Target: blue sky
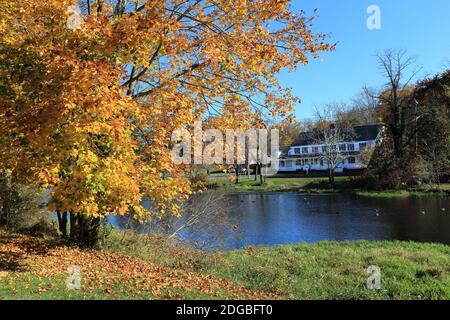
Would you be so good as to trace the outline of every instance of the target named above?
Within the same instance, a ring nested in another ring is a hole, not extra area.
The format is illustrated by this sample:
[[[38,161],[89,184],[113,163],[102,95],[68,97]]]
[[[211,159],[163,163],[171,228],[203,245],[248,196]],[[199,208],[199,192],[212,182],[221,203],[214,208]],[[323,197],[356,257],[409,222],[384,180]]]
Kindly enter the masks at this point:
[[[293,88],[295,94],[302,99],[302,103],[296,107],[296,115],[298,119],[313,117],[314,105],[320,106],[335,101],[349,102],[359,91],[365,85],[379,88],[384,82],[377,65],[374,55],[378,52],[388,48],[401,49],[406,49],[410,55],[417,57],[419,65],[423,67],[420,77],[437,73],[444,70],[445,66],[450,63],[450,0],[371,0],[293,0],[295,12],[304,9],[309,15],[317,7],[319,16],[314,25],[314,30],[331,34],[332,42],[338,42],[336,51],[324,54],[320,60],[312,60],[306,68],[301,67],[294,73],[283,72],[279,77],[282,84]],[[369,16],[366,12],[369,5],[378,5],[381,10],[381,30],[370,30],[365,26]]]

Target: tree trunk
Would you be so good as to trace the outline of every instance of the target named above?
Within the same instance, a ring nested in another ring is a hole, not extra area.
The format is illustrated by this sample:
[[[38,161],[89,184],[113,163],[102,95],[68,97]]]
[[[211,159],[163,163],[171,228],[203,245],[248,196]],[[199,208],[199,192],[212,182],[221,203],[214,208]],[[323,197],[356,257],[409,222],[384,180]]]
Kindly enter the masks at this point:
[[[67,212],[62,213],[58,212],[57,213],[59,230],[63,238],[66,238],[67,236]]]
[[[246,153],[245,162],[247,173],[246,171],[248,180],[250,180],[250,162],[249,145],[249,140],[247,136],[245,139],[245,147]]]
[[[13,193],[11,181],[9,176],[3,172],[0,177],[2,181],[0,187],[2,188],[0,191],[0,195],[2,199],[2,204],[0,210],[0,225],[5,225],[7,226],[10,222],[11,209],[12,199],[13,198],[12,193]]]
[[[97,245],[99,240],[100,218],[95,218],[87,217],[82,214],[76,214],[70,213],[70,238],[72,242],[82,247],[93,247]]]
[[[394,153],[396,160],[401,160],[403,156],[403,151],[402,138],[400,133],[395,130],[393,134],[394,152]]]
[[[259,170],[260,184],[263,185],[264,183],[264,178],[263,174],[262,165],[261,163],[258,164]]]
[[[332,188],[334,188],[334,170],[331,166],[329,169],[329,183]]]
[[[403,108],[399,104],[397,98],[397,91],[395,88],[393,91],[393,101],[390,107],[391,111],[393,115],[393,123],[391,126],[391,130],[393,139],[394,147],[394,155],[397,161],[403,159],[403,144],[404,122],[403,117],[404,119]]]
[[[75,213],[70,213],[70,237],[71,241],[75,242],[76,240],[76,236],[78,232],[77,218]]]

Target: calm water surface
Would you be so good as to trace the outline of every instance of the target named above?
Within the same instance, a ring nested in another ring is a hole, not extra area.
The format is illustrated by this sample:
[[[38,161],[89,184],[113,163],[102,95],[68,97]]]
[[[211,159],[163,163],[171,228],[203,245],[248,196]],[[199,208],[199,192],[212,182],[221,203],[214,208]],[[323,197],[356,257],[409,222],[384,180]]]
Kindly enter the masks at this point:
[[[212,221],[204,225],[215,225],[210,230],[206,227],[185,230],[179,235],[188,240],[200,241],[214,248],[219,239],[229,248],[240,248],[250,245],[271,245],[328,240],[342,241],[349,240],[397,240],[425,242],[438,242],[450,245],[450,197],[437,197],[433,196],[402,198],[375,198],[346,194],[337,194],[327,195],[321,194],[271,193],[257,194],[237,194],[227,195],[222,204],[227,208],[226,217]],[[109,221],[114,225],[124,227],[123,220],[115,217]],[[229,231],[216,227],[225,220]]]

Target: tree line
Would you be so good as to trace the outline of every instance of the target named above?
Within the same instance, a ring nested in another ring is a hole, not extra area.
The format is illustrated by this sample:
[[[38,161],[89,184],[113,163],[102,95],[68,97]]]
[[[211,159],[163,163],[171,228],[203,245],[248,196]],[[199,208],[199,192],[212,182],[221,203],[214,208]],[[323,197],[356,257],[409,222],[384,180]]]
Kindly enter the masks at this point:
[[[380,123],[385,126],[382,140],[371,157],[364,178],[370,182],[364,184],[377,188],[403,188],[409,183],[426,183],[434,185],[448,180],[450,169],[450,70],[446,70],[433,76],[418,80],[416,78],[421,69],[417,66],[416,59],[409,56],[405,50],[388,50],[377,55],[377,62],[381,73],[386,81],[384,85],[377,89],[365,87],[350,104],[335,102],[316,109],[315,119],[307,119],[300,121],[285,121],[277,125],[281,130],[281,143],[289,146],[301,132],[317,131],[322,132],[340,131],[359,125]]]

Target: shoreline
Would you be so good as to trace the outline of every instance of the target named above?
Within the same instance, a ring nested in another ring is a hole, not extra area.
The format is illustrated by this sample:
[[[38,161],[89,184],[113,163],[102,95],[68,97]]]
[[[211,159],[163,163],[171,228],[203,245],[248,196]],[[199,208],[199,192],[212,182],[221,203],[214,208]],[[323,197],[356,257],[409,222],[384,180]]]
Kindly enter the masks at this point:
[[[397,198],[420,197],[429,196],[450,197],[450,184],[444,184],[436,188],[416,188],[393,190],[369,190],[361,188],[348,186],[352,181],[352,177],[336,177],[336,187],[332,189],[327,186],[326,178],[320,177],[314,178],[302,177],[294,178],[276,177],[267,179],[265,184],[261,185],[258,181],[251,180],[245,178],[238,184],[225,178],[215,179],[210,179],[208,183],[208,190],[226,193],[286,193],[317,194],[352,194],[364,197]]]
[[[5,299],[109,299],[128,299],[151,300],[172,297],[179,299],[248,299],[252,297],[289,300],[308,299],[412,299],[416,300],[429,299],[445,300],[450,298],[450,246],[444,244],[395,241],[350,241],[340,242],[328,241],[270,246],[253,247],[225,252],[207,252],[179,247],[160,239],[116,231],[111,234],[98,250],[84,250],[55,244],[53,239],[38,238],[10,233],[0,229],[0,235],[6,239],[0,246],[3,251],[15,250],[18,256],[28,256],[25,269],[10,270],[0,275],[0,296]],[[66,290],[67,266],[76,262],[83,267],[82,290]],[[380,266],[382,287],[379,291],[367,289],[368,268],[372,266]],[[36,251],[26,252],[30,242],[39,247],[49,248],[51,255],[45,256]],[[147,272],[136,272],[132,278],[128,272],[137,265]],[[183,282],[172,281],[174,274],[182,276]],[[92,270],[85,267],[92,264],[101,269]],[[67,261],[59,257],[69,257]],[[152,289],[162,287],[162,291]],[[204,288],[205,280],[208,285]]]

